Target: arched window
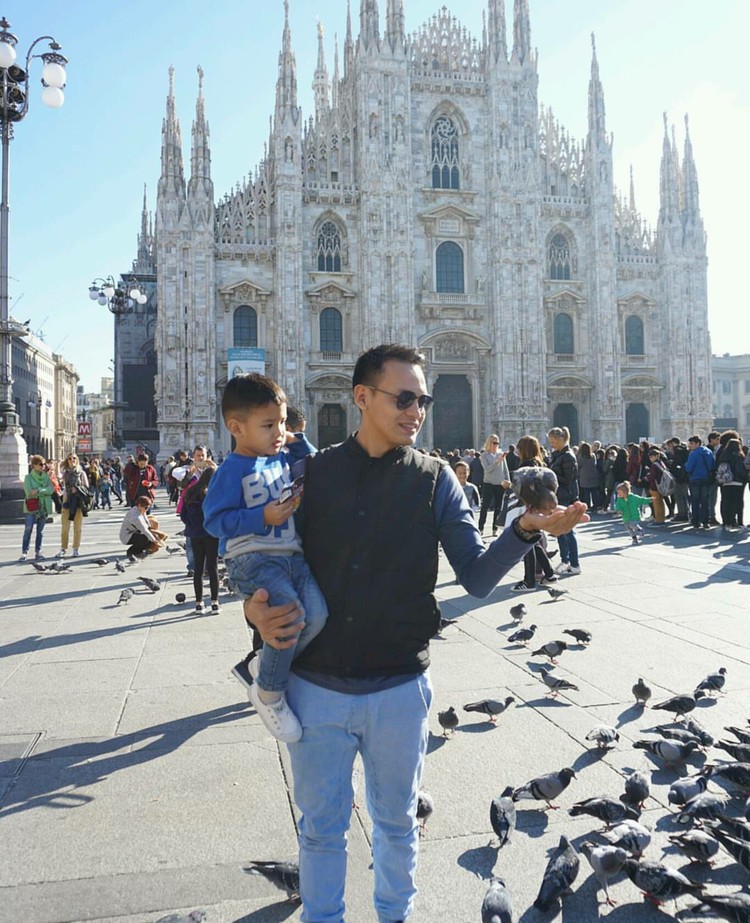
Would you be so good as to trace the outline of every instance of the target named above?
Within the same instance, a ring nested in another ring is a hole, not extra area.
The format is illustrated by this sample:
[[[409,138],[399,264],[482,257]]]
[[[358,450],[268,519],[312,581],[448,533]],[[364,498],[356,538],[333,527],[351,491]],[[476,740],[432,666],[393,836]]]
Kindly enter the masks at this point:
[[[438,189],[453,189],[458,190],[460,186],[459,163],[459,137],[457,129],[453,121],[448,116],[440,116],[433,124],[431,131],[431,147],[432,187]]]
[[[554,235],[550,243],[549,252],[549,278],[553,280],[571,280],[571,268],[570,247],[567,239],[564,234],[559,233]]]
[[[325,221],[322,226],[318,235],[317,248],[317,267],[319,272],[341,272],[341,237],[339,229],[333,221]]]
[[[625,326],[625,350],[627,355],[644,355],[644,331],[643,322],[641,318],[635,315],[631,315],[626,319]]]
[[[436,251],[436,292],[441,293],[464,293],[464,256],[461,247],[453,241],[447,241],[440,244]]]
[[[574,354],[574,330],[573,321],[570,315],[563,313],[558,313],[554,319],[554,328],[553,332],[554,344],[554,353],[557,355],[570,355]]]
[[[573,446],[579,442],[579,434],[578,411],[576,406],[571,403],[562,403],[556,405],[553,414],[553,425],[556,427],[567,427],[570,433],[570,441]]]
[[[258,347],[258,335],[257,312],[250,306],[246,305],[242,305],[235,310],[233,318],[233,345],[236,347]]]
[[[339,353],[343,351],[342,317],[340,312],[335,308],[330,307],[324,309],[320,315],[320,348],[321,352],[328,352]]]

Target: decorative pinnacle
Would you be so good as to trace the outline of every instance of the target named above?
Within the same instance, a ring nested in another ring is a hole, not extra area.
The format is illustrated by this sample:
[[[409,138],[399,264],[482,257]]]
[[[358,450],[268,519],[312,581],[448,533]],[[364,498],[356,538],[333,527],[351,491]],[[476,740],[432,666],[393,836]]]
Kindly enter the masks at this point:
[[[203,82],[204,72],[202,67],[199,64],[197,67],[197,71],[199,79],[199,83],[198,90],[199,95],[202,95],[203,86]]]
[[[170,65],[168,73],[169,73],[169,96],[172,97],[174,96],[174,66]]]

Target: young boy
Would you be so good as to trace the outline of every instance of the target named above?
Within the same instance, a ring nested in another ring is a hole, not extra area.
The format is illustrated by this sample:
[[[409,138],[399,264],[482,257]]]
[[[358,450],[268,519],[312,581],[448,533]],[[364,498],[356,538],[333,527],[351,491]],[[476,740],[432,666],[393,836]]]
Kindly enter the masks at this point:
[[[616,493],[615,510],[622,515],[622,520],[626,530],[630,534],[633,546],[642,543],[643,529],[640,523],[642,506],[650,505],[652,501],[650,497],[642,497],[631,493],[631,484],[627,481],[617,484]]]
[[[205,531],[220,539],[219,551],[227,567],[227,575],[241,597],[250,598],[259,586],[268,589],[272,606],[299,600],[306,623],[295,646],[281,651],[265,644],[259,658],[248,658],[232,670],[234,674],[248,689],[249,698],[267,729],[279,740],[292,744],[302,737],[302,729],[285,698],[291,662],[323,628],[327,617],[327,605],[304,559],[292,515],[300,499],[292,480],[297,465],[304,467],[304,458],[316,451],[302,433],[294,434],[286,432],[286,395],[273,380],[257,373],[230,378],[224,392],[221,408],[225,424],[235,441],[235,447],[214,474],[203,505]]]
[[[458,461],[454,468],[456,476],[460,483],[466,497],[468,503],[475,517],[480,506],[480,496],[477,487],[469,481],[470,471],[470,465],[463,461]]]

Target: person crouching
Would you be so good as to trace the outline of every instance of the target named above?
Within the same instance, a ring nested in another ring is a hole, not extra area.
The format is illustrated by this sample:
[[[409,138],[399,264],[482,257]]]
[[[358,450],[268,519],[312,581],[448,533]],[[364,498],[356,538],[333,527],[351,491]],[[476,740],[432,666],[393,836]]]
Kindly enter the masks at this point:
[[[135,504],[126,514],[121,525],[120,534],[120,541],[124,544],[129,546],[128,557],[140,556],[145,553],[153,553],[159,550],[167,540],[167,534],[158,530],[158,522],[155,518],[146,516],[152,500],[147,496],[137,497]]]

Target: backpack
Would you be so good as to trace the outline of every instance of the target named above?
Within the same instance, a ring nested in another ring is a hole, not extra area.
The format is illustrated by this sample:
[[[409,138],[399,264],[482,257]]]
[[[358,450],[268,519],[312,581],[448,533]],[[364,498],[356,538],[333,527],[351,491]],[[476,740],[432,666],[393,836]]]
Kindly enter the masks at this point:
[[[671,496],[674,492],[676,484],[676,480],[673,474],[668,469],[663,468],[660,479],[657,485],[657,490],[662,497]]]
[[[730,462],[723,462],[719,464],[715,474],[716,483],[721,486],[731,483],[734,479],[732,468]]]

